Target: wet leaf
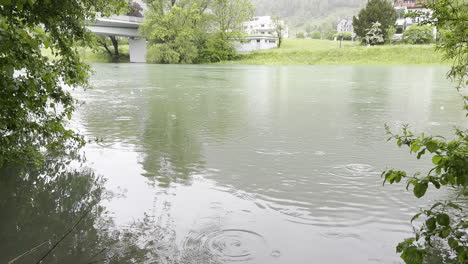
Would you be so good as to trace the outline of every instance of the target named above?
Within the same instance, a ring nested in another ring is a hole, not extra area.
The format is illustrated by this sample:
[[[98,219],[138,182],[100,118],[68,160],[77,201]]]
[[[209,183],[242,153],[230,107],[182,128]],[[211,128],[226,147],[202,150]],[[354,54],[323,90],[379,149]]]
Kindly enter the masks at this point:
[[[418,198],[420,198],[424,196],[427,190],[428,186],[429,185],[425,182],[417,182],[413,190],[414,195]]]
[[[446,238],[450,235],[451,231],[449,228],[445,228],[440,232],[439,236],[442,238]]]
[[[440,225],[445,226],[449,226],[450,222],[450,218],[447,214],[443,213],[439,213],[437,216],[437,223]]]
[[[436,228],[436,219],[434,217],[430,217],[432,218],[427,219],[425,223],[428,230],[429,231],[431,232],[435,230]]]
[[[438,165],[442,159],[443,158],[437,155],[435,155],[432,159],[433,164]]]
[[[408,264],[422,264],[424,259],[425,252],[424,251],[419,249],[415,246],[411,246],[411,247],[406,248],[401,255],[401,258]]]
[[[437,151],[438,149],[438,145],[436,141],[433,140],[428,142],[427,141],[426,146],[427,150],[431,152],[432,153]]]

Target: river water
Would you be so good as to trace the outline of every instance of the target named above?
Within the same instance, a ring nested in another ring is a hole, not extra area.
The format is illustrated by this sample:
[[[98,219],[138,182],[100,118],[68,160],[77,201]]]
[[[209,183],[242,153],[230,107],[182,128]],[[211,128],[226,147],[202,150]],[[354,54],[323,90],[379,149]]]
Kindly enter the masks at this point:
[[[412,234],[409,221],[418,208],[450,194],[447,190],[435,192],[431,189],[429,198],[417,199],[404,189],[405,184],[382,186],[381,172],[387,168],[405,169],[411,172],[430,168],[429,159],[418,160],[405,149],[400,149],[386,139],[384,123],[397,132],[405,123],[411,124],[412,131],[450,135],[454,125],[466,126],[461,100],[452,85],[445,78],[447,67],[419,66],[170,66],[135,64],[94,64],[93,89],[73,92],[83,103],[71,122],[90,142],[85,148],[87,169],[104,180],[100,183],[104,189],[99,199],[100,213],[94,212],[86,230],[81,232],[88,243],[105,231],[113,235],[112,243],[100,241],[83,247],[104,248],[95,255],[121,254],[120,263],[237,263],[279,264],[334,263],[402,263],[394,249],[398,242]],[[29,223],[43,227],[52,224],[46,215],[41,221]],[[10,258],[24,252],[13,245]],[[28,242],[31,246],[39,243],[40,239],[33,236]],[[57,251],[54,262],[61,263]],[[89,251],[80,254],[92,258]],[[134,246],[133,251],[120,250]]]

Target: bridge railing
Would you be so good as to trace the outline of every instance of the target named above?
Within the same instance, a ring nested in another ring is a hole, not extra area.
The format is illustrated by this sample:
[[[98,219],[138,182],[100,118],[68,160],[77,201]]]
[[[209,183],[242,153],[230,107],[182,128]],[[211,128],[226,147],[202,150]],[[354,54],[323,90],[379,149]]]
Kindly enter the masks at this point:
[[[109,17],[107,17],[97,16],[97,19],[113,20],[125,22],[138,23],[142,23],[143,19],[142,17],[129,16],[123,15],[113,15]]]

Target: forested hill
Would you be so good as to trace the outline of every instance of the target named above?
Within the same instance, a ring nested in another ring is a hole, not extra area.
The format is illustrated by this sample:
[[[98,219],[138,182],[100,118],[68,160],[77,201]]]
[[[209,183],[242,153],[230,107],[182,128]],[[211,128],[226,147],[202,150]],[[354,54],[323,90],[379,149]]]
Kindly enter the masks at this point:
[[[290,26],[295,27],[304,28],[308,25],[311,25],[314,29],[318,29],[320,27],[325,27],[323,30],[327,27],[331,27],[330,23],[335,20],[341,17],[352,16],[356,14],[365,4],[369,0],[252,0],[256,8],[256,15],[278,15],[289,22]]]

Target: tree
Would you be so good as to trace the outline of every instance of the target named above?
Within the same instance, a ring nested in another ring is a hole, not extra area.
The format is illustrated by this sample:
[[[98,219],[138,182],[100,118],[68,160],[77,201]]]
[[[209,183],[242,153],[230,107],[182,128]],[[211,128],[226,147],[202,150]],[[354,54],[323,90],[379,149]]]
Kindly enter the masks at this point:
[[[371,29],[366,33],[365,40],[368,45],[375,45],[382,44],[384,41],[384,34],[381,28],[381,24],[379,22],[375,22],[374,24],[373,22]]]
[[[128,4],[128,9],[126,13],[126,15],[130,16],[139,17],[143,17],[142,10],[143,12],[143,9],[139,3],[132,1]]]
[[[277,48],[280,48],[283,42],[283,39],[286,32],[286,27],[284,23],[285,22],[281,20],[279,16],[275,16],[274,18],[273,16],[273,21],[275,29],[275,35],[277,36],[278,40]]]
[[[355,33],[363,40],[365,40],[367,34],[371,28],[374,23],[379,22],[384,37],[385,39],[387,35],[387,31],[389,27],[394,25],[397,18],[397,14],[393,6],[389,1],[383,0],[370,0],[367,4],[365,8],[360,11],[357,17],[353,17],[353,25]]]
[[[393,36],[396,34],[397,30],[395,27],[396,26],[390,26],[387,30],[387,35],[385,39],[385,43],[389,43],[388,44],[392,43],[393,39]]]
[[[150,2],[150,9],[141,27],[142,32],[150,42],[150,48],[148,52],[148,61],[159,63],[192,63],[215,62],[232,58],[235,54],[234,41],[243,38],[243,22],[250,19],[253,15],[253,7],[248,0],[185,0],[175,1],[155,0]]]
[[[330,31],[327,35],[327,39],[330,40],[334,40],[336,36],[337,37],[338,36],[338,32],[337,30],[334,30]]]
[[[46,152],[52,154],[70,154],[70,150],[83,144],[81,137],[66,127],[65,122],[70,119],[74,108],[74,101],[66,87],[86,86],[90,68],[81,61],[76,48],[78,43],[90,41],[90,33],[86,30],[85,21],[95,17],[96,12],[107,14],[122,7],[123,0],[9,0],[0,2],[0,130],[0,166],[21,161],[40,163]],[[49,50],[53,56],[53,60],[44,54],[43,49]]]
[[[421,217],[425,218],[419,227],[415,227],[415,236],[405,240],[397,246],[397,252],[401,254],[401,258],[408,264],[420,264],[430,257],[436,243],[442,244],[443,250],[447,252],[441,262],[448,263],[468,263],[468,223],[466,219],[466,203],[468,180],[468,129],[455,129],[455,139],[449,140],[439,136],[427,136],[423,133],[419,137],[410,132],[407,127],[403,127],[403,135],[392,134],[387,126],[387,132],[390,136],[389,140],[395,139],[398,146],[406,146],[410,148],[410,152],[417,154],[418,160],[424,155],[431,155],[434,167],[422,176],[419,172],[411,176],[407,172],[398,170],[388,170],[383,172],[384,182],[397,183],[407,178],[407,189],[412,185],[414,195],[418,198],[423,197],[428,192],[430,185],[438,189],[442,187],[451,187],[455,189],[455,195],[444,200],[435,202],[429,209],[422,209],[412,218],[411,223]],[[468,33],[467,29],[468,13],[468,7],[465,0],[440,0],[426,3],[426,7],[431,9],[432,13],[418,14],[426,16],[422,23],[435,26],[440,30],[444,30],[447,36],[437,43],[437,48],[445,53],[445,57],[454,62],[447,76],[456,82],[458,91],[468,86]],[[464,108],[468,113],[468,96],[461,95],[465,104]]]
[[[210,9],[213,16],[212,17],[215,27],[221,36],[226,39],[235,38],[239,38],[243,37],[244,33],[243,26],[243,22],[247,21],[254,16],[254,7],[249,0],[213,0],[212,4],[210,5]]]
[[[207,16],[203,13],[202,6],[205,2],[201,1],[181,1],[176,3],[170,2],[166,5],[160,1],[152,3],[144,21],[141,26],[141,30],[144,36],[146,36],[150,44],[150,48],[148,51],[148,58],[150,62],[163,63],[193,63],[198,55],[198,51],[197,44],[200,43],[207,31]]]
[[[304,39],[305,37],[305,33],[303,32],[297,32],[296,34],[296,38]]]
[[[429,25],[414,25],[409,28],[403,32],[403,38],[407,43],[412,44],[427,44],[432,42],[434,38],[433,31],[433,27]]]
[[[311,34],[311,38],[314,39],[321,39],[321,33],[317,31],[315,31]]]
[[[96,40],[97,44],[105,50],[109,56],[113,61],[118,61],[121,55],[119,49],[119,41],[117,37],[115,36],[96,36]],[[113,49],[109,48],[110,45],[112,45]]]

